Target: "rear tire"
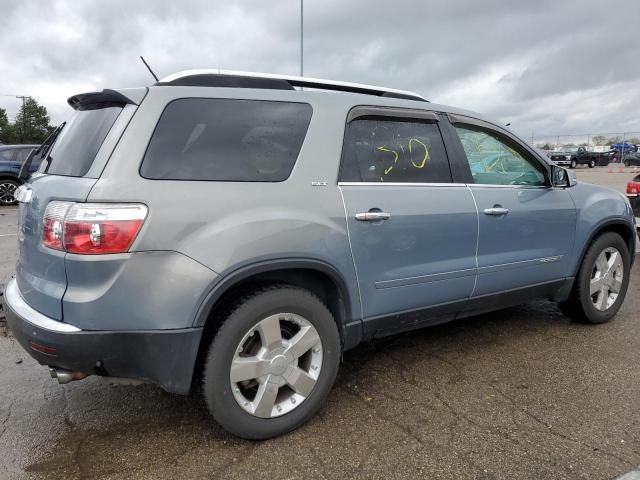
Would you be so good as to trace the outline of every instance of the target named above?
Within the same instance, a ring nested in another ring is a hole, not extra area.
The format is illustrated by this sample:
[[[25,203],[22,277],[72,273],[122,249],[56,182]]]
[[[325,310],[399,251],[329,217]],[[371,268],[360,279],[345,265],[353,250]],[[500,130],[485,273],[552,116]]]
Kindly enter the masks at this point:
[[[14,199],[13,195],[18,187],[20,186],[20,182],[16,180],[10,179],[0,179],[0,206],[5,206],[14,205],[18,202]]]
[[[298,428],[310,419],[323,404],[333,385],[338,371],[341,352],[340,336],[333,316],[320,299],[308,291],[286,284],[261,289],[241,299],[221,326],[210,346],[203,377],[203,392],[211,414],[227,431],[239,437],[255,440],[277,436]]]
[[[625,298],[630,276],[630,255],[626,244],[620,235],[612,232],[607,232],[596,238],[588,249],[576,276],[570,298],[560,306],[562,311],[567,315],[580,322],[594,324],[605,323],[615,316]]]
[[[594,168],[596,165],[596,161],[595,159],[591,159],[589,163],[589,168]]]

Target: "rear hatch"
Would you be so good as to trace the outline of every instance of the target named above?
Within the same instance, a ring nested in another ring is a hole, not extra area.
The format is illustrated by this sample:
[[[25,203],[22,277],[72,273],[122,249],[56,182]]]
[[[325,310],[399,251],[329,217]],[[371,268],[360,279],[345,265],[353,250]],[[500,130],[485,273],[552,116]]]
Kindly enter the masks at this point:
[[[22,296],[31,307],[56,320],[63,321],[62,301],[67,285],[65,266],[65,252],[46,247],[42,243],[43,221],[47,205],[52,201],[84,202],[101,173],[117,142],[146,92],[145,88],[116,91],[112,90],[78,95],[70,98],[68,102],[75,111],[72,117],[60,131],[53,143],[39,152],[43,160],[38,172],[32,176],[22,189],[22,194],[17,195],[20,200],[19,209],[19,257],[16,269],[16,279]]]

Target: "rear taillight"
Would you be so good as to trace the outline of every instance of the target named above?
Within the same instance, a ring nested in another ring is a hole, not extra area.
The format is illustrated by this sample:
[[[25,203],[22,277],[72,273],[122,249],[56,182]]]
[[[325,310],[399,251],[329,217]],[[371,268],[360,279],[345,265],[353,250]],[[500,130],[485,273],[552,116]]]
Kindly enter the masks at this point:
[[[640,192],[640,182],[630,181],[627,184],[626,188],[626,192],[627,196],[637,196]]]
[[[45,210],[43,222],[42,239],[43,244],[48,247],[59,250],[63,250],[63,243],[62,238],[63,234],[64,220],[65,216],[72,204],[68,202],[52,201],[47,206]]]
[[[140,204],[74,204],[66,202],[50,202],[45,212],[43,231],[43,244],[48,247],[78,254],[95,254],[120,253],[128,251],[140,229],[147,215],[147,207]]]

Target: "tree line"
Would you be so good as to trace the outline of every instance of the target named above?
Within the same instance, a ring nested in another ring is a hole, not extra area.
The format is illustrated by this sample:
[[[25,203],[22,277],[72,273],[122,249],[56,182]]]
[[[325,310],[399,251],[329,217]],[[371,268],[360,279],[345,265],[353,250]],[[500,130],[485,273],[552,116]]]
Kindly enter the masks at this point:
[[[55,127],[50,124],[50,119],[46,107],[39,105],[37,101],[30,97],[26,97],[17,114],[14,122],[10,121],[5,109],[0,108],[0,143],[9,144],[37,144],[42,143]]]

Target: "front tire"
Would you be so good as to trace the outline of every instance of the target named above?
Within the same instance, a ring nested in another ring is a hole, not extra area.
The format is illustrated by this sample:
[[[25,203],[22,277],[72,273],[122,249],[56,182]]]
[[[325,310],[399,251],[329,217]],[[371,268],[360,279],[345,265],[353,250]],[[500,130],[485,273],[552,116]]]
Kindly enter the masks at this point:
[[[596,238],[588,249],[575,279],[574,284],[569,300],[561,306],[563,311],[577,321],[594,324],[605,323],[615,316],[625,298],[630,276],[630,255],[626,244],[620,235],[612,232],[608,232]]]
[[[591,159],[589,163],[589,168],[594,168],[596,165],[596,161],[595,159]]]
[[[331,390],[338,370],[341,352],[338,328],[331,313],[320,299],[308,291],[295,287],[281,285],[261,289],[240,300],[220,328],[210,346],[203,377],[203,392],[209,409],[215,420],[231,433],[242,438],[256,440],[277,436],[295,429],[307,422],[318,410]]]
[[[0,179],[0,206],[4,206],[15,205],[17,202],[13,196],[16,190],[21,184],[16,180],[10,179]]]
[[[574,158],[573,160],[571,160],[570,168],[575,169],[577,166],[577,162]]]

